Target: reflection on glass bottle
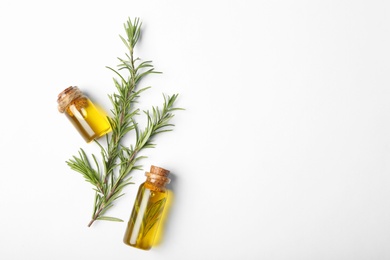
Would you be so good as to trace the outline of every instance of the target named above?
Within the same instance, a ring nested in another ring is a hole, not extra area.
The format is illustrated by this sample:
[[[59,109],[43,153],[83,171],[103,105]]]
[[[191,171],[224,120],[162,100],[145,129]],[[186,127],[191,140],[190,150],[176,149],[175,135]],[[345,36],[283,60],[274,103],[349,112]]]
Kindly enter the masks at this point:
[[[164,212],[164,209],[167,203],[168,195],[169,194],[165,187],[170,181],[168,177],[169,171],[159,167],[151,166],[150,172],[146,172],[147,179],[144,183],[140,185],[133,209],[124,238],[124,243],[131,246],[141,249],[148,250],[153,246],[155,237]]]
[[[83,94],[77,87],[69,87],[58,95],[58,108],[61,113],[65,113],[66,117],[68,118],[78,131],[85,140],[87,142],[91,142],[91,141],[100,137],[111,131],[110,123],[105,115],[92,103],[90,99]]]

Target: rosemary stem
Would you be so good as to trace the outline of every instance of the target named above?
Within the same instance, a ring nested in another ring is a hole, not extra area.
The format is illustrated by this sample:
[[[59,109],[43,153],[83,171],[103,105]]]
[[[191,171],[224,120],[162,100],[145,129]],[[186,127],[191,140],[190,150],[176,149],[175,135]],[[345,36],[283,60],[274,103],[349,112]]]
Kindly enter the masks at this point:
[[[104,196],[104,201],[100,206],[98,210],[96,211],[88,225],[89,228],[97,219],[106,206],[106,202],[110,200],[113,195],[114,194],[116,193],[118,186],[126,175],[128,174],[126,172],[122,177],[118,178],[118,179],[108,195],[106,196]],[[129,163],[130,165],[135,158],[135,157],[138,152],[139,151],[135,150],[132,155],[129,159]]]

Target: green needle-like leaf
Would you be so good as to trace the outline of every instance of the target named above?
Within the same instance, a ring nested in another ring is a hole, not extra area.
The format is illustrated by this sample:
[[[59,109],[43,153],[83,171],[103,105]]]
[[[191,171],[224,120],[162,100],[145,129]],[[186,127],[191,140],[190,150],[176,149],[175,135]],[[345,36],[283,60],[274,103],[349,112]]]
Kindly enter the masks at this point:
[[[106,216],[100,216],[96,219],[99,220],[113,221],[116,222],[123,222],[123,220],[118,218]]]

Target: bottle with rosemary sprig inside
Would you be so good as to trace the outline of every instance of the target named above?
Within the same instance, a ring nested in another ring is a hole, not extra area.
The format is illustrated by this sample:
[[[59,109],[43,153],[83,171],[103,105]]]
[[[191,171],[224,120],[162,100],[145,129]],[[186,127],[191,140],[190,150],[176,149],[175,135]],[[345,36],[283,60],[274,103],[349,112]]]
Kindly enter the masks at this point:
[[[165,186],[171,181],[168,177],[169,171],[159,167],[151,166],[150,172],[146,172],[147,180],[140,185],[136,199],[126,231],[123,240],[125,244],[141,249],[148,250],[152,248],[163,214],[165,205],[167,204],[168,192]]]

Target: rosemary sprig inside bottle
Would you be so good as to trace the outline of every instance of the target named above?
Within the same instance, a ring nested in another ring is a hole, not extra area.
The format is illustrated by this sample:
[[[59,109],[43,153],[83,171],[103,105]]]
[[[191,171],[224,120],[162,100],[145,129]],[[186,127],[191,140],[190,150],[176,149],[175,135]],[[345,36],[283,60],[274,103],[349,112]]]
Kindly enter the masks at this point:
[[[129,51],[128,52],[125,59],[119,58],[120,63],[117,70],[107,67],[114,72],[118,79],[113,79],[117,92],[109,96],[111,102],[113,106],[111,110],[113,116],[109,120],[112,130],[112,134],[106,136],[106,143],[104,144],[95,140],[96,144],[100,147],[102,159],[100,163],[96,156],[92,153],[93,164],[90,158],[86,154],[83,149],[80,149],[79,154],[66,162],[71,169],[82,174],[86,181],[91,183],[94,187],[95,192],[95,197],[92,218],[88,225],[89,227],[97,220],[122,221],[120,218],[112,217],[106,215],[107,210],[113,206],[113,202],[123,195],[123,188],[132,183],[130,173],[134,170],[141,170],[141,166],[137,162],[146,156],[139,156],[140,151],[145,148],[153,148],[155,145],[152,140],[155,135],[172,130],[173,124],[170,123],[170,119],[174,116],[173,111],[178,110],[174,105],[178,95],[164,96],[164,101],[162,108],[156,107],[152,107],[151,111],[143,111],[147,119],[147,124],[145,128],[141,130],[134,117],[140,114],[140,110],[134,107],[135,102],[143,92],[150,87],[138,89],[138,82],[149,74],[156,73],[151,61],[142,61],[138,58],[134,58],[134,48],[139,40],[141,29],[141,23],[138,17],[132,21],[130,18],[125,24],[126,38],[119,36]],[[121,143],[122,138],[131,133],[135,133],[135,144],[127,146]]]

